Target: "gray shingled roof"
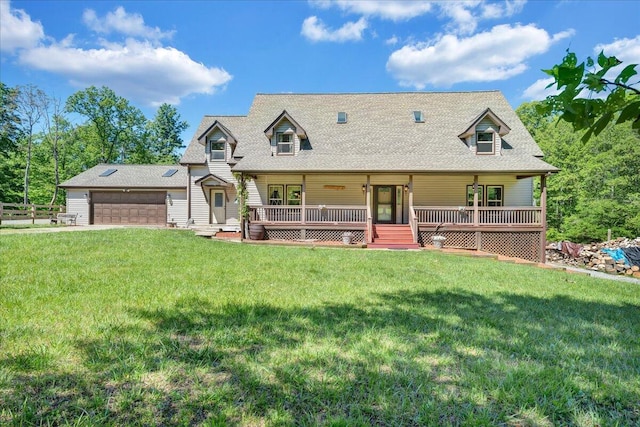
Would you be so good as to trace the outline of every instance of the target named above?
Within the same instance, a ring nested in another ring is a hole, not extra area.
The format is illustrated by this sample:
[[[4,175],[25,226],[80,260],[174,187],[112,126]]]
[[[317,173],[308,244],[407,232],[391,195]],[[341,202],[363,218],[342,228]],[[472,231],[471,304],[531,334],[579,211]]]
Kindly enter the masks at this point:
[[[60,184],[59,187],[66,188],[156,188],[187,188],[187,171],[186,167],[178,165],[140,165],[118,164],[100,164]],[[170,169],[177,169],[176,173],[170,177],[161,176]],[[108,176],[98,176],[109,169],[116,169],[117,171]]]
[[[181,160],[183,164],[205,164],[204,146],[195,139],[217,119],[232,132],[238,141],[234,156],[241,158],[232,170],[246,172],[412,172],[550,172],[558,169],[537,158],[544,155],[503,95],[497,91],[482,92],[325,94],[257,94],[247,116],[206,116]],[[471,152],[458,136],[488,108],[512,129],[503,139],[509,148],[502,150],[503,156],[478,156]],[[306,130],[310,149],[302,150],[297,156],[271,156],[270,146],[263,130],[285,110]],[[340,110],[348,113],[348,123],[337,124],[337,114]],[[424,123],[414,123],[414,110],[423,111]]]

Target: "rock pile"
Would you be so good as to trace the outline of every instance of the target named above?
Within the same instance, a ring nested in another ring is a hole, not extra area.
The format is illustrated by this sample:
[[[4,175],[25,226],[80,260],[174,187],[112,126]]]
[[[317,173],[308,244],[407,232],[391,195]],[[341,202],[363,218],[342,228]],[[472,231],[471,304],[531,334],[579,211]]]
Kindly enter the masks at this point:
[[[578,267],[614,274],[620,274],[637,278],[640,278],[640,266],[636,265],[623,259],[618,259],[610,253],[603,251],[603,249],[614,251],[618,249],[629,248],[636,248],[640,247],[640,237],[634,239],[620,238],[601,243],[594,243],[583,245],[578,245],[567,242],[552,243],[547,246],[546,255],[547,262],[556,263]]]

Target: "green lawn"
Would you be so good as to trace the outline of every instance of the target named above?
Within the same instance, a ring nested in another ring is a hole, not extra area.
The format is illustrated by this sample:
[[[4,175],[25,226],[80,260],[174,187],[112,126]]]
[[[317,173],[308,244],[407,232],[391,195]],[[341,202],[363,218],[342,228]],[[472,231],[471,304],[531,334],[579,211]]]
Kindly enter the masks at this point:
[[[329,248],[259,246],[204,240],[184,230],[122,230],[0,235],[0,424],[19,425],[388,425],[603,425],[638,425],[640,421],[640,286],[482,259],[427,252],[352,250]]]

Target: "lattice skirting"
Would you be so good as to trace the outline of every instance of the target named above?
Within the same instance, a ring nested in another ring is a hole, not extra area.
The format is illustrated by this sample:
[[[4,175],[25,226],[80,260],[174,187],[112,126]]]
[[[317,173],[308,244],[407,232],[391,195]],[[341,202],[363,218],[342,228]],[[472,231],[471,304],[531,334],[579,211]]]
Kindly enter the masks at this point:
[[[483,232],[481,235],[481,250],[487,252],[534,261],[541,261],[541,246],[542,232]]]
[[[541,260],[541,240],[543,237],[541,232],[490,232],[480,231],[477,239],[475,231],[440,231],[436,234],[445,236],[444,247],[463,249],[481,250],[486,252],[529,260],[537,262]],[[435,231],[429,231],[421,230],[419,233],[419,243],[423,246],[432,244],[431,236],[436,235]]]
[[[356,243],[363,242],[365,239],[364,230],[349,230],[341,229],[337,230],[327,229],[283,229],[265,228],[265,240],[309,240],[335,242],[342,242],[344,233],[347,232],[353,233],[352,242]]]
[[[420,231],[419,236],[419,243],[423,246],[432,244],[431,236],[438,234],[446,237],[445,246],[450,248],[467,249],[477,249],[476,240],[476,232],[454,231],[440,231],[437,233],[434,231]]]

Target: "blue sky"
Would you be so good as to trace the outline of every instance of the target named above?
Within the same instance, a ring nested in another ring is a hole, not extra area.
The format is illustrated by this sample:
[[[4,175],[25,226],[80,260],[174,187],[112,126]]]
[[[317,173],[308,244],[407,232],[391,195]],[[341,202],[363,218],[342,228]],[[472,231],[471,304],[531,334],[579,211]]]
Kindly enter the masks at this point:
[[[255,93],[279,93],[501,90],[513,106],[544,97],[545,75],[540,70],[559,63],[568,47],[583,58],[603,50],[627,63],[640,63],[640,2],[636,1],[412,1],[322,0],[300,1],[15,1],[0,0],[0,80],[10,86],[32,84],[63,100],[71,94],[92,85],[106,85],[144,111],[148,118],[152,118],[159,103],[173,103],[190,126],[183,136],[187,143],[204,114],[246,115]]]

